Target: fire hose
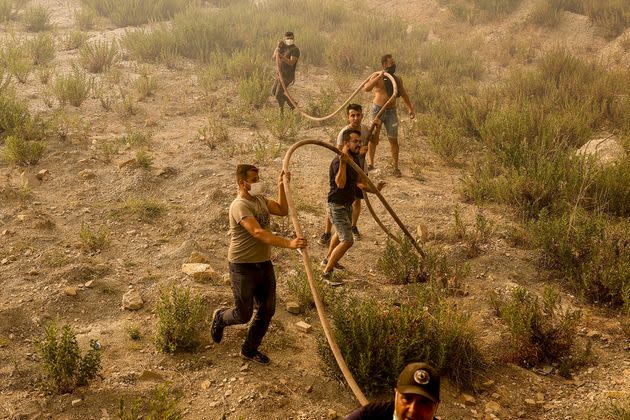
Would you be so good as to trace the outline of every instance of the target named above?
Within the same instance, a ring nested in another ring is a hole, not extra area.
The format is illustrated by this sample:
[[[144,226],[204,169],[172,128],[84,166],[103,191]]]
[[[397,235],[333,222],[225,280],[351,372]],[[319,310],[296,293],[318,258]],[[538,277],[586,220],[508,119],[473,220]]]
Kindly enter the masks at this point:
[[[353,377],[333,336],[331,326],[325,314],[322,300],[316,285],[308,249],[308,247],[301,251],[303,262],[312,296],[325,336],[340,369],[351,390],[361,405],[365,405],[369,402]],[[317,145],[328,149],[341,156],[341,150],[325,142],[314,140],[303,140],[295,143],[287,150],[283,162],[283,181],[291,220],[297,237],[302,237],[303,234],[291,193],[289,174],[290,160],[294,152],[299,148],[306,145]],[[413,245],[417,252],[424,258],[425,254],[414,238],[376,187],[361,168],[350,159],[346,162],[358,173],[362,181],[367,184],[370,191],[375,194],[397,224]],[[297,111],[306,118],[316,121],[323,121],[331,118],[346,106],[350,101],[376,73],[369,76],[337,110],[324,117],[313,117],[304,112],[290,94],[280,71],[280,56],[276,53],[276,76],[282,86],[285,95]],[[396,242],[400,243],[399,239],[389,231],[375,213],[369,201],[367,190],[363,197],[372,216],[384,232]],[[397,92],[396,80],[388,72],[382,74],[391,81],[394,89],[393,94],[376,115],[375,120],[379,119],[388,106],[395,100]],[[368,138],[372,137],[376,125],[372,123]]]

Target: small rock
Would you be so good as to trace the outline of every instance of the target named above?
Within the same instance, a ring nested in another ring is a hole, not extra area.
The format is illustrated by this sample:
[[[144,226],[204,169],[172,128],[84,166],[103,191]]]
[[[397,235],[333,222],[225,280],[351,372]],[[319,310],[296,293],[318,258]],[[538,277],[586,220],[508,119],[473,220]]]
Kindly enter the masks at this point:
[[[475,405],[476,403],[476,399],[471,395],[466,393],[462,393],[459,398],[465,405],[470,406]]]
[[[525,403],[529,405],[536,405],[536,401],[530,398],[528,398],[524,400]]]
[[[93,170],[87,169],[85,169],[79,172],[79,176],[84,179],[91,179],[96,178],[96,174]]]
[[[74,287],[69,286],[65,288],[64,289],[64,293],[69,296],[76,296],[77,294],[77,289]]]
[[[84,287],[89,288],[91,288],[93,284],[94,280],[91,280],[87,281],[84,285]]]
[[[9,259],[8,258],[4,258],[0,261],[0,265],[7,265],[9,263]]]
[[[36,174],[36,178],[41,181],[42,181],[49,175],[49,171],[46,169],[42,169]]]
[[[218,276],[216,272],[209,264],[203,263],[187,263],[183,264],[181,268],[182,272],[190,276],[194,279],[200,281],[205,281],[210,280]]]
[[[292,314],[298,314],[301,312],[301,308],[298,302],[288,302],[286,305],[286,311]]]
[[[313,391],[313,387],[312,385],[308,385],[305,389],[306,394],[307,393],[311,393]]]
[[[232,390],[229,390],[229,389],[225,391],[224,396],[227,397],[232,395]]]
[[[501,407],[497,402],[493,401],[490,401],[485,404],[485,408],[486,412],[495,413],[501,411]]]
[[[601,333],[599,331],[593,330],[589,330],[586,335],[588,338],[597,339],[601,337]]]
[[[307,333],[312,329],[312,326],[309,324],[303,321],[300,321],[296,323],[295,324],[299,331]]]
[[[493,380],[488,380],[484,382],[483,382],[482,386],[486,388],[488,388],[494,385],[495,383],[495,381]]]
[[[239,370],[242,372],[244,372],[248,371],[249,367],[249,364],[243,364],[245,365],[241,366]]]
[[[137,310],[142,308],[144,303],[139,292],[132,289],[125,293],[122,300],[123,308],[129,310]]]
[[[419,224],[417,227],[416,231],[416,235],[418,239],[421,243],[425,243],[427,241],[428,237],[428,230],[425,224]]]
[[[71,404],[73,407],[78,405],[81,404],[82,400],[83,399],[75,399],[71,401]]]
[[[190,263],[198,263],[209,264],[210,260],[209,256],[201,252],[197,251],[192,251],[190,257],[189,257],[187,262]]]
[[[332,420],[334,420],[338,418],[338,414],[335,410],[331,409],[328,409],[327,415],[327,419]]]
[[[204,390],[208,390],[210,387],[212,383],[210,380],[204,380],[201,384],[201,388]]]

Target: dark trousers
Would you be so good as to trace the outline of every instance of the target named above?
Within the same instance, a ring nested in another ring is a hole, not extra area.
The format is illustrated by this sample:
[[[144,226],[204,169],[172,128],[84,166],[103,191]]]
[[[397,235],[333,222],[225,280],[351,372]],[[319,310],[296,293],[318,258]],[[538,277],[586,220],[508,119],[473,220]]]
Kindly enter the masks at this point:
[[[276,79],[272,87],[271,93],[276,99],[281,110],[283,110],[285,103],[287,103],[292,110],[294,107],[290,100],[286,96],[283,89],[282,85],[278,79]],[[293,83],[291,80],[291,82],[285,81],[285,84],[287,87]]]
[[[262,263],[229,263],[230,275],[235,304],[234,308],[225,310],[222,314],[222,321],[225,326],[248,323],[252,316],[253,308],[257,308],[256,314],[250,326],[247,337],[242,347],[243,352],[250,354],[256,351],[260,345],[275,312],[276,288],[276,280],[273,266],[270,260]]]

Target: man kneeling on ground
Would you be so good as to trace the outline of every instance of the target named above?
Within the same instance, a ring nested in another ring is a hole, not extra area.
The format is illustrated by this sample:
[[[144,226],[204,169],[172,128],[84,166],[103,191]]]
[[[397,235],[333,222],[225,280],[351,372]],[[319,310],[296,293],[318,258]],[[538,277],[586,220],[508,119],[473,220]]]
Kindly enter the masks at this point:
[[[219,308],[214,311],[211,330],[212,339],[218,344],[222,339],[224,327],[249,322],[255,306],[257,310],[241,350],[241,357],[262,364],[270,364],[270,358],[258,350],[275,311],[276,281],[271,258],[271,246],[294,249],[307,247],[307,239],[299,237],[292,240],[273,235],[270,231],[270,215],[286,216],[289,212],[281,172],[278,182],[278,197],[277,201],[266,198],[260,181],[258,168],[252,165],[238,165],[236,175],[239,190],[237,198],[232,202],[229,211],[229,221],[231,238],[228,252],[229,268],[235,305],[233,309]]]
[[[407,365],[400,374],[395,390],[393,401],[378,403],[371,403],[354,411],[347,416],[345,420],[433,420],[438,408],[440,400],[440,376],[432,367],[425,363],[418,362]]]

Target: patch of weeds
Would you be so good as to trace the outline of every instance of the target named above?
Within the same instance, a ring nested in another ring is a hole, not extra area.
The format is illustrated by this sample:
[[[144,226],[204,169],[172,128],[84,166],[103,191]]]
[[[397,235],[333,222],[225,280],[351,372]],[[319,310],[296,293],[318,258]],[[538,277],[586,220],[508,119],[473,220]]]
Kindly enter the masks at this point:
[[[158,317],[154,341],[159,350],[169,353],[173,353],[179,350],[188,351],[194,350],[199,345],[199,337],[204,328],[205,322],[205,306],[200,296],[192,293],[189,288],[183,288],[173,285],[160,288],[160,296],[156,308],[156,313]]]
[[[538,0],[535,4],[529,17],[530,22],[538,26],[550,28],[557,27],[561,19],[562,6],[563,0]]]
[[[182,397],[181,391],[173,389],[169,382],[157,386],[153,391],[149,398],[137,398],[129,405],[122,396],[119,401],[117,416],[119,420],[138,420],[142,419],[153,420],[178,420],[182,419],[184,415],[183,410],[179,407],[179,403]]]
[[[22,166],[26,166],[35,165],[42,157],[46,149],[46,143],[39,141],[32,141],[23,139],[22,137],[12,135],[5,138],[4,143],[4,147],[2,150],[2,156],[5,161],[12,164],[16,164]]]
[[[630,419],[630,397],[626,396],[619,401],[614,401],[608,402],[604,408],[602,409],[600,414],[593,416],[596,418],[604,418],[612,420],[626,420]]]
[[[149,97],[153,96],[158,87],[157,80],[152,76],[151,76],[147,67],[142,67],[139,69],[140,75],[136,81],[135,84],[139,97],[139,100]]]
[[[136,325],[129,325],[126,329],[127,335],[128,335],[130,339],[135,341],[140,340],[141,336],[140,328]]]
[[[14,19],[15,15],[14,5],[13,4],[13,0],[0,0],[0,22],[7,22],[13,19]]]
[[[92,252],[103,250],[105,248],[109,245],[109,231],[103,228],[99,229],[93,229],[87,224],[83,223],[79,234],[81,243],[81,248],[87,251]]]
[[[386,275],[393,284],[403,284],[419,282],[424,282],[429,280],[430,274],[423,266],[421,258],[408,238],[404,238],[398,243],[390,239],[387,240],[385,248],[377,263],[378,268]]]
[[[100,15],[109,18],[117,27],[138,26],[156,20],[167,19],[184,10],[190,5],[193,4],[193,0],[168,0],[164,1],[144,0],[82,0],[83,4],[93,9]]]
[[[478,381],[478,375],[485,369],[486,363],[483,358],[473,326],[468,316],[460,312],[438,295],[418,290],[416,298],[407,303],[392,304],[388,302],[379,302],[371,298],[341,298],[330,302],[330,312],[333,322],[333,334],[350,370],[360,386],[368,392],[374,394],[392,389],[400,372],[408,362],[423,360],[430,364],[457,386],[463,388],[473,388]],[[339,378],[340,373],[329,348],[324,340],[319,340],[319,350],[328,371]]]
[[[488,243],[494,229],[492,222],[488,220],[484,214],[480,209],[477,213],[473,229],[469,229],[463,221],[458,208],[454,209],[454,234],[456,239],[464,242],[466,246],[466,251],[468,258],[473,258],[479,256],[483,251],[483,246]]]
[[[90,341],[90,350],[82,356],[76,339],[76,335],[70,326],[66,325],[60,330],[52,324],[45,327],[45,336],[36,342],[35,346],[39,354],[46,379],[46,384],[49,390],[56,393],[64,393],[71,392],[76,388],[87,384],[96,377],[101,369],[101,355],[94,340]]]
[[[51,62],[55,56],[55,43],[52,35],[45,33],[41,33],[26,42],[26,47],[34,65],[45,65]]]
[[[65,50],[71,50],[80,49],[87,41],[89,37],[87,34],[79,30],[75,30],[66,34],[62,40],[63,46]]]
[[[81,71],[77,68],[74,68],[72,73],[57,76],[53,88],[53,92],[62,107],[68,104],[78,108],[87,98],[93,86],[93,79],[89,77],[86,73]]]
[[[40,66],[37,73],[40,83],[44,85],[47,85],[49,81],[54,69],[52,67],[46,66]]]
[[[301,265],[296,267],[287,275],[287,287],[290,293],[295,297],[302,308],[307,309],[311,309],[315,308],[315,304],[308,281],[306,273]],[[321,278],[316,273],[315,278],[316,287],[325,306],[333,298],[331,289],[322,287]]]
[[[152,167],[154,160],[154,158],[144,150],[138,150],[135,155],[135,162],[137,166],[144,170],[148,170]]]
[[[284,143],[291,143],[295,141],[303,123],[301,116],[293,112],[288,112],[284,114],[280,114],[277,109],[269,109],[264,114],[264,122],[266,127],[277,140]]]
[[[22,84],[26,83],[33,68],[32,60],[28,54],[28,50],[24,44],[16,40],[12,40],[10,44],[5,47],[0,58],[3,65],[7,68],[11,75],[17,79]]]
[[[575,340],[578,325],[581,318],[581,312],[563,309],[559,292],[547,287],[543,293],[542,300],[521,287],[517,287],[506,300],[496,296],[494,305],[499,316],[506,324],[509,330],[512,348],[510,358],[527,366],[534,366],[543,363],[557,363],[561,374],[568,377],[571,369],[585,362],[586,353],[579,354]]]
[[[138,61],[153,62],[164,62],[168,63],[176,53],[176,48],[173,41],[170,26],[161,25],[151,30],[145,29],[139,29],[131,31],[126,31],[121,40],[121,45],[129,54],[134,59]]]
[[[268,74],[262,71],[256,71],[248,77],[240,81],[238,88],[238,94],[244,101],[248,105],[256,109],[261,108],[266,103],[270,93],[272,81]]]
[[[100,73],[108,69],[115,63],[118,58],[118,48],[117,44],[114,40],[110,43],[105,40],[101,40],[90,43],[85,43],[79,50],[79,56],[82,66],[91,73]]]
[[[152,139],[152,133],[138,130],[132,130],[127,134],[118,139],[118,142],[129,147],[149,147],[151,143]]]
[[[120,91],[120,99],[114,104],[114,108],[118,114],[122,117],[129,117],[138,114],[140,109],[136,99],[133,95],[124,93],[125,92]]]
[[[263,165],[267,165],[281,154],[283,147],[280,143],[276,142],[272,142],[268,137],[257,133],[257,135],[251,146],[254,153],[254,160],[256,164]]]
[[[220,144],[226,144],[230,142],[230,135],[226,124],[220,119],[216,117],[208,117],[207,124],[200,128],[197,133],[197,139],[204,144],[208,146],[211,150],[215,150]]]
[[[26,30],[30,32],[35,32],[46,31],[52,29],[52,25],[50,21],[50,13],[48,9],[42,6],[29,6],[22,15],[22,19],[24,23]]]
[[[135,217],[136,217],[145,222],[150,222],[161,216],[165,211],[165,206],[156,199],[148,198],[136,198],[130,197],[125,200],[122,206],[122,210],[126,213]]]
[[[96,18],[96,14],[93,9],[87,7],[83,7],[79,10],[75,11],[74,16],[76,26],[82,31],[87,31],[93,29],[95,25]]]

